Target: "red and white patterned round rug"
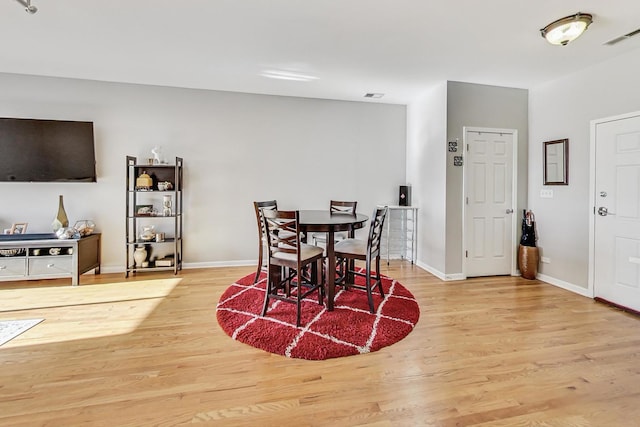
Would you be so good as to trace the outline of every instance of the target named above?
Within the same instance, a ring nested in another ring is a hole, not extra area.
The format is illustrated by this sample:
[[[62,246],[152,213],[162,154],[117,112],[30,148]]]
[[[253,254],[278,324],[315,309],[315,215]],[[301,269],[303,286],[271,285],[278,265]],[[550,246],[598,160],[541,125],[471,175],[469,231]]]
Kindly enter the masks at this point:
[[[374,290],[375,314],[369,312],[366,292],[356,289],[344,290],[338,286],[333,312],[328,312],[324,306],[318,304],[316,293],[303,301],[301,312],[301,327],[296,327],[296,305],[273,299],[265,317],[261,316],[265,290],[266,276],[264,272],[257,284],[253,284],[254,273],[246,276],[232,284],[222,295],[217,305],[217,318],[221,327],[231,338],[260,349],[287,357],[314,360],[326,359],[372,352],[400,341],[411,332],[419,319],[420,311],[414,296],[402,285],[394,280],[383,276],[384,299]],[[364,279],[355,278],[363,283]]]

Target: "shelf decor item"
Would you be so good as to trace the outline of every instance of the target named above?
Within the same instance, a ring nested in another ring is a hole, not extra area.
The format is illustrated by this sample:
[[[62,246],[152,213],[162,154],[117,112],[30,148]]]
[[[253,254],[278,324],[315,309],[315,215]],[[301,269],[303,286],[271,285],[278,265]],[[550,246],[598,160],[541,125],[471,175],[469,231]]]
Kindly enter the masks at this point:
[[[149,226],[144,226],[142,231],[140,235],[140,239],[144,241],[150,241],[155,240],[156,236],[155,227],[152,225],[147,225]]]
[[[78,239],[81,237],[80,234],[75,228],[71,227],[60,227],[55,233],[58,239]]]
[[[158,190],[163,191],[170,191],[173,189],[173,185],[172,183],[168,181],[163,181],[165,182],[158,182]]]
[[[141,268],[147,257],[147,253],[146,249],[143,245],[139,245],[135,250],[133,255],[135,264],[136,267]]]
[[[77,230],[81,237],[87,236],[93,233],[93,232],[95,228],[95,223],[91,220],[79,220],[75,223],[73,228]]]
[[[25,250],[22,248],[14,248],[10,249],[0,249],[0,255],[8,257],[17,255],[22,253]]]
[[[139,216],[152,216],[154,211],[153,206],[154,205],[148,205],[144,204],[146,205],[136,205],[135,209],[136,211],[136,215]]]
[[[163,198],[163,216],[171,216],[172,214],[172,196],[170,195],[164,195]]]
[[[53,231],[56,232],[61,228],[69,226],[69,221],[66,212],[64,208],[63,199],[63,195],[59,195],[59,202],[58,211],[56,216],[52,224]]]
[[[136,180],[136,190],[141,191],[148,191],[152,190],[153,186],[153,181],[151,177],[147,174],[146,170],[141,173]]]

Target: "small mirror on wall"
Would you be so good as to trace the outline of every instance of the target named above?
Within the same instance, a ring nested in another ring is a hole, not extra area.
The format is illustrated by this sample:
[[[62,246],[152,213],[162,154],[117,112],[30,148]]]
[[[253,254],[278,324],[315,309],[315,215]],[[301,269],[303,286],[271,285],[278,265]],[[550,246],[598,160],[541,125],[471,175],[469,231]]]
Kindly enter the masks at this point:
[[[568,146],[569,142],[568,139],[562,139],[560,140],[548,141],[543,143],[543,163],[544,185],[568,185],[568,158],[569,150]]]

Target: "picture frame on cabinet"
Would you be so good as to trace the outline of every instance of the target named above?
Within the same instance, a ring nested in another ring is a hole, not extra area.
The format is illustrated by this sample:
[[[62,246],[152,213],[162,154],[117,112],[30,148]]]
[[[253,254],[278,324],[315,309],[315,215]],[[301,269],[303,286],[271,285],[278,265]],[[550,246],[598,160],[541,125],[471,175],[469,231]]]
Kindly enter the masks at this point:
[[[10,232],[10,234],[25,234],[27,229],[28,223],[13,223]]]

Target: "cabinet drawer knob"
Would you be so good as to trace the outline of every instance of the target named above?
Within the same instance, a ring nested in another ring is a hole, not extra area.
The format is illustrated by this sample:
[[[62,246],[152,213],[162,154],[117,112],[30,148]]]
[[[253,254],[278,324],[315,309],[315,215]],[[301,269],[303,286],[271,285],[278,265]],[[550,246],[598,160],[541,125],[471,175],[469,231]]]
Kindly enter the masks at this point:
[[[49,264],[47,264],[47,268],[52,268],[56,265],[52,263],[51,263]]]
[[[1,265],[0,268],[0,270],[3,270],[7,268],[5,265]]]

